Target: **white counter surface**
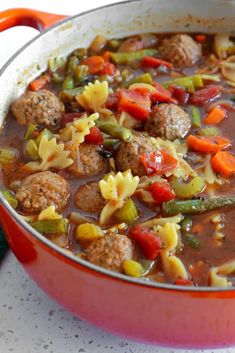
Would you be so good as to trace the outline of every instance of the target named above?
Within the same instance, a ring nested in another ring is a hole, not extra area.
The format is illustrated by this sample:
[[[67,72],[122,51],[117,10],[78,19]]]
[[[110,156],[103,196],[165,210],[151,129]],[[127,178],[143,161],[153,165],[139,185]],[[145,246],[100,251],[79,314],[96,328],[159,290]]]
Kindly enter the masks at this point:
[[[0,353],[14,352],[17,353],[83,353],[175,353],[197,353],[201,352],[210,353],[214,352],[219,353],[235,353],[235,349],[207,350],[187,351],[153,347],[124,340],[122,338],[113,336],[86,323],[75,317],[56,303],[40,290],[24,271],[10,251],[0,263]],[[110,1],[106,0],[88,0],[84,1],[80,0],[75,1],[69,0],[52,0],[48,1],[44,0],[37,1],[27,0],[1,0],[0,5],[0,11],[12,7],[23,7],[34,8],[54,13],[69,14],[73,14],[81,12],[89,8],[96,7],[111,2],[115,2],[115,0]],[[33,29],[24,27],[18,27],[0,34],[0,67],[14,52],[14,51],[35,35],[37,31]]]

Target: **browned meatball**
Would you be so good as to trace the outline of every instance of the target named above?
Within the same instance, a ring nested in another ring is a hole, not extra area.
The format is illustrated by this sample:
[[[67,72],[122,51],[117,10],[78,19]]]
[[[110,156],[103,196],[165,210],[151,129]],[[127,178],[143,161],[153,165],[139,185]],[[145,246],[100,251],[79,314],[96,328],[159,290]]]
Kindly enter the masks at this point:
[[[61,211],[65,206],[69,197],[69,186],[66,180],[59,175],[55,173],[48,171],[40,172],[29,176],[22,180],[21,184],[16,194],[16,197],[20,204],[23,210],[29,213],[38,213],[50,206],[54,205],[57,211]]]
[[[119,147],[116,158],[117,165],[119,170],[124,171],[130,169],[134,175],[142,176],[146,175],[146,170],[141,160],[141,155],[152,152],[156,149],[151,142],[150,137],[145,136],[142,134],[135,134],[129,143],[122,142]]]
[[[64,113],[64,105],[51,91],[45,90],[33,91],[27,91],[12,104],[11,109],[17,121],[22,125],[29,125],[30,123],[34,123],[49,127],[53,127],[59,124]]]
[[[77,150],[70,149],[69,143],[66,148],[71,151],[70,157],[74,160],[74,162],[69,169],[77,176],[94,176],[99,174],[108,170],[108,161],[102,157],[103,156],[99,153],[100,149],[98,145],[82,143]]]
[[[191,67],[201,58],[202,54],[201,45],[195,42],[189,35],[183,34],[178,34],[168,38],[164,39],[158,49],[162,57],[172,63],[176,66],[181,67]]]
[[[188,114],[181,108],[174,104],[163,104],[165,103],[154,106],[150,115],[150,116],[145,125],[145,129],[151,136],[164,138],[172,141],[178,138],[183,138],[188,132],[191,126],[191,120]]]
[[[95,241],[90,244],[86,250],[86,254],[87,260],[95,264],[105,268],[111,270],[118,272],[122,272],[122,265],[123,261],[128,259],[132,259],[134,255],[134,247],[131,241],[127,236],[118,234],[110,234]]]
[[[101,212],[104,207],[106,203],[105,199],[102,196],[102,195],[100,191],[99,184],[98,182],[90,182],[92,183],[85,184],[80,186],[76,192],[75,197],[75,205],[80,209],[86,212],[98,213],[102,213]]]

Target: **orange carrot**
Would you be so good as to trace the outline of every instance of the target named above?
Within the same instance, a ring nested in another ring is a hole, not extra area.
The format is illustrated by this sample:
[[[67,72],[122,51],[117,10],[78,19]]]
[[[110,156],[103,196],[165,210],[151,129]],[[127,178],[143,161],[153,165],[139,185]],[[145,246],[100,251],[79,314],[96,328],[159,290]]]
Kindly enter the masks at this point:
[[[90,74],[95,74],[102,70],[104,66],[104,60],[102,56],[95,55],[87,58],[81,62],[82,65],[86,65],[90,68],[89,69]]]
[[[33,81],[31,83],[30,82],[28,87],[29,89],[29,90],[33,91],[37,91],[41,89],[49,82],[50,82],[50,78],[49,75],[44,74],[37,78]]]
[[[105,61],[109,61],[110,59],[110,51],[105,51],[102,55],[102,56]]]
[[[228,177],[235,173],[235,156],[232,154],[228,152],[224,151],[219,151],[212,157],[211,162],[212,167],[216,172],[220,173],[226,177]]]
[[[202,44],[204,44],[206,41],[206,36],[203,34],[198,34],[198,36],[197,34],[195,38],[196,40],[196,41]]]
[[[222,121],[223,121],[226,116],[226,112],[221,108],[219,107],[215,107],[207,116],[204,120],[204,123],[207,124],[218,124]]]
[[[188,146],[193,150],[196,151],[207,154],[212,154],[224,149],[230,146],[231,145],[231,141],[229,139],[221,137],[222,136],[207,136],[209,137],[203,136],[199,136],[189,135],[187,139]]]

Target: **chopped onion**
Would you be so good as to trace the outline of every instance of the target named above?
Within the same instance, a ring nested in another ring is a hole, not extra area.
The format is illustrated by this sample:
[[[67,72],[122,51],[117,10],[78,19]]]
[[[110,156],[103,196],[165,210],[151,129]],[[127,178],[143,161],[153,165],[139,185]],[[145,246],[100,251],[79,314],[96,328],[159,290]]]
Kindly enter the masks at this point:
[[[229,48],[234,46],[234,43],[229,39],[230,35],[227,33],[220,33],[215,36],[214,42],[214,46],[217,56],[221,59],[225,59],[227,56],[227,51]]]
[[[235,56],[230,56],[226,61],[222,61],[221,64],[221,70],[222,76],[226,79],[230,81],[235,82]]]

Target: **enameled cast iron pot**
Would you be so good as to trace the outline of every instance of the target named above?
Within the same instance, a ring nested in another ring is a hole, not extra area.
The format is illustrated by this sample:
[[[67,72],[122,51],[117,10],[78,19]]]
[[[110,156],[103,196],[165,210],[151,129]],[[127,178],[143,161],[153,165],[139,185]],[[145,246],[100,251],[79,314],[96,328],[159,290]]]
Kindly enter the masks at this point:
[[[40,287],[60,303],[81,318],[114,333],[139,341],[168,346],[183,347],[221,347],[235,345],[235,289],[197,288],[175,287],[131,278],[105,270],[78,258],[72,257],[31,228],[6,202],[0,194],[0,220],[12,250],[25,269]],[[134,0],[107,6],[68,18],[27,9],[15,9],[4,11],[0,14],[0,31],[18,24],[27,24],[40,29],[42,33],[19,50],[0,71],[0,126],[4,123],[5,116],[11,102],[25,90],[27,83],[45,70],[49,56],[68,55],[74,48],[88,46],[97,33],[112,37],[121,37],[142,32],[178,32],[183,31],[214,32],[232,32],[234,28],[235,12],[235,2],[227,0],[199,0],[195,1],[183,0]]]

